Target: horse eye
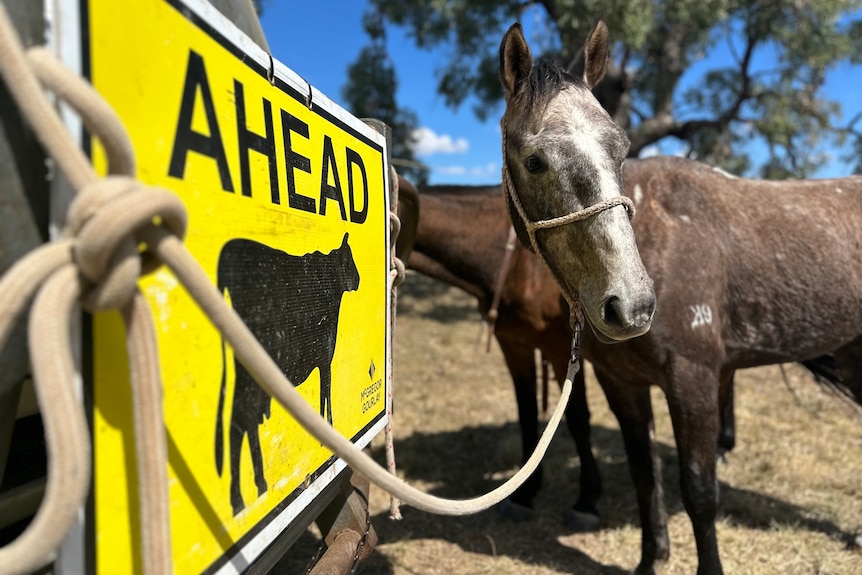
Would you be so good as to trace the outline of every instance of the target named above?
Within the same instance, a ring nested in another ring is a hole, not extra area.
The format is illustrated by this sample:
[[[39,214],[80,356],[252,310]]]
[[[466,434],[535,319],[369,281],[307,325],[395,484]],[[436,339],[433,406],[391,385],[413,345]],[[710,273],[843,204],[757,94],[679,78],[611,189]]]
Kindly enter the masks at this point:
[[[545,164],[543,163],[541,159],[534,155],[532,155],[525,160],[524,164],[528,172],[535,174],[539,173],[545,170],[546,168]]]

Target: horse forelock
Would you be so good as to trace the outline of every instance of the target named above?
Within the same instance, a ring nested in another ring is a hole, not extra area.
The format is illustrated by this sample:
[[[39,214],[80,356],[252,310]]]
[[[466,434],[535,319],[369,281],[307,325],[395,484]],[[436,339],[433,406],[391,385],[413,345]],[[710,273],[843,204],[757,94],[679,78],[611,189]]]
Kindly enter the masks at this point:
[[[568,84],[584,84],[552,61],[544,59],[537,61],[530,71],[530,75],[521,82],[514,97],[516,104],[520,107],[529,115],[536,109],[542,109],[562,91]]]

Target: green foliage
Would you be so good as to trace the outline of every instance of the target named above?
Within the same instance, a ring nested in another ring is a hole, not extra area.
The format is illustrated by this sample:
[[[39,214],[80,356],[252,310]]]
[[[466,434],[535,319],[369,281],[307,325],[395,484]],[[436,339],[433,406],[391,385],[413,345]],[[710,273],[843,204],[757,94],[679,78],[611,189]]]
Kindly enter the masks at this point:
[[[342,90],[342,95],[350,112],[359,118],[373,118],[385,122],[392,130],[392,141],[391,152],[392,158],[402,163],[396,169],[415,183],[421,185],[427,182],[427,170],[423,169],[415,160],[412,148],[414,132],[418,126],[418,119],[415,113],[408,109],[399,107],[396,101],[397,79],[395,70],[387,51],[385,43],[385,30],[380,19],[372,13],[365,16],[363,24],[371,40],[370,44],[362,49],[356,60],[348,67],[348,79]]]
[[[688,147],[690,156],[717,164],[730,171],[806,178],[829,159],[817,149],[850,137],[855,146],[862,135],[851,126],[836,126],[842,110],[822,94],[826,74],[839,62],[862,63],[862,22],[858,18],[861,0],[371,0],[372,10],[393,24],[404,27],[419,48],[445,47],[449,59],[436,71],[438,89],[449,106],[458,107],[470,99],[480,120],[500,112],[501,93],[497,65],[499,40],[507,27],[527,12],[542,19],[536,28],[541,36],[528,38],[536,56],[548,56],[567,63],[576,56],[596,19],[605,19],[615,42],[609,76],[596,92],[613,117],[629,131],[633,154],[668,137],[677,138]],[[712,51],[729,46],[733,59],[724,67],[703,71],[693,81],[683,77]],[[741,146],[756,139],[767,143],[770,156],[763,166],[753,166]]]

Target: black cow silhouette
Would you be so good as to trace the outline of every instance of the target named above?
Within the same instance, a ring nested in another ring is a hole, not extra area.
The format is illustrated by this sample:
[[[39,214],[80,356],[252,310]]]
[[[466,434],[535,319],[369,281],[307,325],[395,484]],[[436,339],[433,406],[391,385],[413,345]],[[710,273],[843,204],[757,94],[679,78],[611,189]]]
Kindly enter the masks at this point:
[[[341,301],[343,293],[358,290],[360,278],[345,232],[341,246],[326,254],[318,252],[295,256],[248,239],[234,239],[226,243],[220,253],[217,274],[218,287],[222,294],[227,291],[233,307],[289,380],[296,386],[302,384],[317,367],[320,371],[320,414],[332,425],[331,386],[331,365],[335,350]],[[231,474],[230,495],[234,516],[244,509],[240,486],[239,464],[243,437],[248,437],[255,480],[259,497],[267,491],[259,438],[259,426],[271,413],[271,398],[255,381],[239,360],[235,358],[236,381],[230,420],[230,460]],[[218,475],[222,474],[224,457],[223,426],[227,371],[223,345],[223,369],[216,426],[215,456]]]

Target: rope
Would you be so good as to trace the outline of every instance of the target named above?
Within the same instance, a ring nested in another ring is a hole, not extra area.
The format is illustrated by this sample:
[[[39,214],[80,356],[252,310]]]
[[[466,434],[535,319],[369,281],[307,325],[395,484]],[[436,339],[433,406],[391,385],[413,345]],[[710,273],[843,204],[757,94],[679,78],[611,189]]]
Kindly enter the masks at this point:
[[[393,476],[397,476],[394,447],[394,435],[392,425],[394,398],[394,348],[395,340],[394,335],[398,287],[404,280],[406,273],[404,264],[401,259],[393,255],[390,265],[390,273],[389,277],[391,297],[390,306],[391,320],[389,334],[390,353],[387,357],[388,376],[386,406],[388,418],[384,428],[385,457],[388,472]],[[401,220],[395,212],[390,212],[390,253],[395,255],[395,247],[401,228]],[[390,520],[401,520],[400,502],[396,496],[390,494]],[[396,207],[399,200],[399,180],[396,170],[392,166],[391,174],[392,187],[396,202]]]
[[[511,225],[505,247],[505,251],[503,260],[498,274],[491,306],[487,315],[487,328],[486,353],[490,352],[492,336],[495,330],[495,324],[499,314],[499,307],[503,289],[516,245],[517,237],[514,227]]]
[[[36,249],[9,269],[0,282],[0,347],[5,343],[15,319],[24,313],[28,301],[36,294],[30,314],[29,348],[33,365],[33,380],[43,418],[49,462],[44,499],[32,522],[16,540],[0,549],[0,575],[30,573],[51,562],[89,492],[91,453],[84,409],[74,390],[75,370],[68,330],[77,301],[89,312],[121,308],[126,327],[135,409],[143,569],[144,574],[171,573],[169,506],[166,475],[165,434],[161,410],[161,379],[152,316],[148,303],[136,285],[138,278],[165,263],[233,348],[236,355],[256,381],[325,446],[380,487],[410,505],[429,512],[450,515],[472,514],[496,504],[516,490],[533,473],[556,431],[570,393],[577,362],[571,363],[560,401],[532,457],[510,480],[487,494],[467,500],[447,500],[418,491],[385,470],[335,430],[296,391],[182,244],[187,219],[182,201],[168,191],[144,185],[132,179],[134,156],[121,122],[96,93],[75,75],[52,72],[49,53],[31,51],[27,57],[0,3],[0,73],[19,108],[77,192],[63,240]],[[46,81],[80,113],[96,137],[109,147],[110,173],[121,174],[98,179],[89,162],[70,137],[41,90],[33,71],[51,78]],[[140,242],[147,244],[140,253],[137,247]]]

